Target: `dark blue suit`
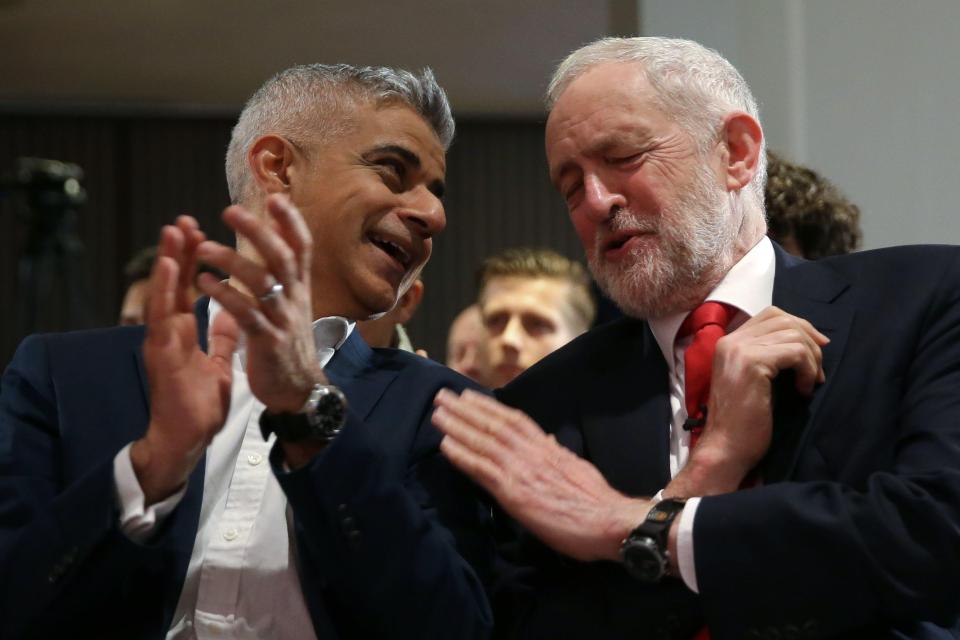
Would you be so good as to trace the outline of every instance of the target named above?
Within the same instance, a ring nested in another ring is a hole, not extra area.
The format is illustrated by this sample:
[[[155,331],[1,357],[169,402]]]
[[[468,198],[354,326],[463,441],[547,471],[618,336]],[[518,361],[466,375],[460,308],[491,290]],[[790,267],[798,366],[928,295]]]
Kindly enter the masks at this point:
[[[761,487],[702,500],[694,522],[695,560],[700,596],[696,597],[675,578],[653,588],[633,583],[618,564],[579,564],[553,556],[529,538],[521,538],[518,554],[534,568],[524,588],[517,588],[501,609],[515,633],[535,637],[689,637],[705,619],[715,640],[731,638],[907,637],[916,638],[954,637],[960,606],[960,249],[949,247],[910,247],[873,251],[811,263],[791,258],[778,248],[773,304],[809,321],[832,340],[823,350],[826,381],[809,400],[797,396],[789,372],[774,382],[774,440],[761,468],[764,480]],[[625,319],[593,331],[550,356],[498,394],[506,403],[522,408],[572,450],[594,462],[614,487],[633,496],[650,496],[669,483],[669,401],[667,364],[645,322]]]
[[[0,395],[0,554],[3,595],[0,637],[162,638],[171,622],[196,534],[203,487],[203,462],[193,473],[182,501],[149,545],[134,544],[119,531],[112,459],[121,448],[144,433],[148,422],[147,384],[141,356],[143,328],[114,329],[27,338],[4,374]],[[278,465],[276,446],[270,459],[294,513],[302,587],[318,637],[484,637],[493,623],[481,581],[470,562],[482,573],[491,561],[487,513],[472,486],[438,453],[439,436],[429,423],[434,393],[444,386],[459,390],[470,384],[465,378],[423,358],[392,350],[371,350],[354,331],[326,368],[329,378],[345,392],[350,405],[348,424],[337,439],[304,468],[285,474]],[[198,315],[200,336],[206,336],[206,306]]]

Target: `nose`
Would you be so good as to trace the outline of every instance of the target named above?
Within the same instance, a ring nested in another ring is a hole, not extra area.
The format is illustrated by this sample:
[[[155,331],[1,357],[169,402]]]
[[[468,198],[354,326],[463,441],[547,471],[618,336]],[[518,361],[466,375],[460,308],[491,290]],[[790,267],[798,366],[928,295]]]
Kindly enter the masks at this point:
[[[400,214],[404,221],[410,222],[424,237],[430,238],[440,233],[446,226],[445,210],[442,201],[423,184],[416,189],[410,192],[407,204]]]
[[[615,189],[610,189],[600,175],[593,173],[584,176],[584,201],[585,209],[589,216],[598,222],[603,222],[613,217],[617,210],[626,207],[626,198]]]
[[[500,342],[503,348],[515,351],[520,352],[522,347],[524,334],[521,319],[516,316],[512,316],[508,321],[503,331],[499,337]]]

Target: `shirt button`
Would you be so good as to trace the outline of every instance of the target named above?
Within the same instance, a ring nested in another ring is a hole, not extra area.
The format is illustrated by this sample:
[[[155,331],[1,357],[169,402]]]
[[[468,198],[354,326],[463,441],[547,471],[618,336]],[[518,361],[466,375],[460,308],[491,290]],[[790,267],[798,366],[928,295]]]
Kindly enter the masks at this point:
[[[236,528],[232,528],[223,532],[223,538],[227,541],[233,541],[239,536],[239,532]]]
[[[254,466],[258,465],[263,461],[263,456],[256,453],[252,453],[247,456],[247,460],[249,465]]]

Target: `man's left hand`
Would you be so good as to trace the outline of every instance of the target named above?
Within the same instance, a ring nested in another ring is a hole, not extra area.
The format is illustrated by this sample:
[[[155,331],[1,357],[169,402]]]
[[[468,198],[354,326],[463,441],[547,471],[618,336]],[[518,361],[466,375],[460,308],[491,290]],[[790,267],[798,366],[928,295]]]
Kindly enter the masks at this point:
[[[613,489],[594,466],[561,445],[526,415],[482,394],[467,389],[460,396],[446,389],[436,395],[433,423],[445,436],[440,449],[459,468],[494,496],[507,513],[552,548],[565,555],[584,561],[601,560],[619,560],[620,543],[644,518],[651,505],[649,501],[629,498]]]

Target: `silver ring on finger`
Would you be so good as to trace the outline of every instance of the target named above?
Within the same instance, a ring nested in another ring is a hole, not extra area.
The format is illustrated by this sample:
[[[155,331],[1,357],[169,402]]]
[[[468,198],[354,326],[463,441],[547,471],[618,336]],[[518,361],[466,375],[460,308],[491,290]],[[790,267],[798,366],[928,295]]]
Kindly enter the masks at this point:
[[[258,300],[262,303],[268,303],[278,298],[284,292],[284,287],[282,283],[278,282],[274,282],[266,293],[258,297]]]

